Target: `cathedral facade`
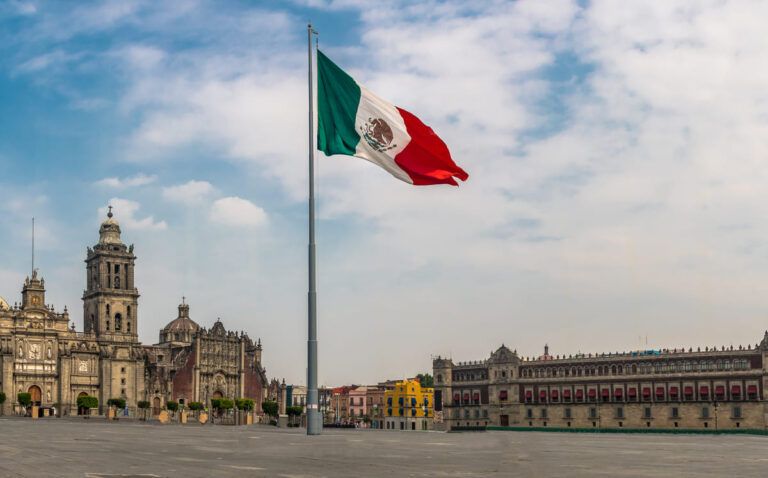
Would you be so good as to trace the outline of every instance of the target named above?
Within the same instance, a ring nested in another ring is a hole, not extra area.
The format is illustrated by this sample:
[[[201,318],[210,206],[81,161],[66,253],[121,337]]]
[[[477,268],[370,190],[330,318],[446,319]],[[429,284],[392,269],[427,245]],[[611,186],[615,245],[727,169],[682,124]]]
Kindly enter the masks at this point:
[[[124,398],[129,409],[135,409],[139,401],[148,401],[156,412],[170,399],[185,403],[196,401],[207,403],[211,398],[251,398],[260,404],[267,386],[265,371],[261,364],[261,342],[254,343],[244,332],[227,331],[219,320],[207,331],[189,318],[189,306],[183,303],[179,308],[179,315],[161,331],[159,344],[144,346],[138,340],[138,290],[134,282],[135,257],[133,247],[122,243],[120,226],[110,210],[107,219],[101,224],[98,243],[86,250],[86,288],[83,295],[83,332],[77,332],[67,309],[56,311],[45,300],[45,280],[35,271],[24,281],[21,302],[12,305],[0,298],[0,389],[7,395],[2,412],[11,413],[17,409],[17,393],[28,392],[34,404],[46,408],[55,407],[60,414],[78,414],[77,398],[86,395],[97,396],[102,412],[109,398]]]

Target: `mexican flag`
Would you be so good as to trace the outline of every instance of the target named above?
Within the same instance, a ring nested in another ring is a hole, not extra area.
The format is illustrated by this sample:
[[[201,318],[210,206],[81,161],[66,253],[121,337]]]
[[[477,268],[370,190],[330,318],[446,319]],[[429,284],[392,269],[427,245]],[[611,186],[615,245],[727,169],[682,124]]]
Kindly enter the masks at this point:
[[[445,143],[435,134],[433,130],[411,113],[380,98],[359,84],[318,50],[317,55],[318,85],[318,149],[329,155],[339,154],[359,157],[378,165],[400,180],[416,185],[449,184],[458,185],[454,178],[465,181],[469,175],[455,164]]]

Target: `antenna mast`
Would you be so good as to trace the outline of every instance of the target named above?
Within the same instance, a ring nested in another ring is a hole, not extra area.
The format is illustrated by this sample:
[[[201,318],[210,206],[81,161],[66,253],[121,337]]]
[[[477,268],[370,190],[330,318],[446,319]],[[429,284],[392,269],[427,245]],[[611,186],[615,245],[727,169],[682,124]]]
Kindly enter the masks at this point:
[[[35,258],[35,246],[34,242],[35,236],[35,219],[36,218],[32,217],[32,240],[31,242],[32,252],[31,256],[32,276],[34,276],[35,264],[34,262]]]

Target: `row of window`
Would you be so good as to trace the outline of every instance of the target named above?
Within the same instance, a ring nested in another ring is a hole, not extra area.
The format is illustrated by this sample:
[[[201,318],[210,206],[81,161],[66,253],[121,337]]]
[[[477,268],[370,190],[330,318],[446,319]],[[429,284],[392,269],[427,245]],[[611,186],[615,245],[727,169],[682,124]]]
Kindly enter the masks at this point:
[[[544,408],[540,409],[537,417],[534,416],[534,409],[528,408],[526,411],[526,418],[530,419],[537,418],[546,419],[550,418],[548,409]],[[613,410],[613,418],[618,419],[626,419],[625,412],[623,407],[615,407]],[[730,418],[738,419],[742,418],[742,410],[741,406],[732,406]],[[711,408],[708,406],[702,406],[700,410],[700,418],[706,419],[711,417]],[[669,407],[669,418],[675,419],[680,417],[680,411],[678,407]],[[596,419],[600,418],[597,407],[590,407],[588,414],[588,419]],[[573,419],[572,408],[562,408],[562,419]],[[643,407],[642,419],[648,419],[653,418],[651,407]],[[468,410],[467,412],[465,418],[468,418]]]
[[[599,376],[633,374],[672,373],[717,371],[748,370],[752,367],[748,359],[737,359],[727,360],[677,361],[645,363],[626,365],[619,364],[599,366],[545,367],[521,369],[521,377],[528,378],[583,376]]]
[[[109,262],[106,263],[107,269],[106,274],[107,284],[107,288],[121,289],[121,281],[125,286],[127,281],[124,281],[120,278],[127,277],[128,270],[127,265],[123,270],[123,274],[121,274],[121,268],[120,264],[113,264]],[[91,282],[88,288],[93,289],[99,283],[98,278],[99,278],[98,267],[94,265],[91,272]]]
[[[397,416],[404,416],[408,415],[404,408],[398,408],[397,411]],[[410,416],[416,416],[418,412],[418,408],[410,408]],[[387,412],[387,416],[393,416],[394,409],[388,407]],[[425,407],[423,411],[424,411],[424,416],[429,417],[430,415],[430,410]],[[362,417],[362,410],[360,413]]]
[[[678,386],[657,386],[654,393],[651,387],[642,387],[639,391],[637,387],[627,387],[626,395],[624,387],[614,388],[612,394],[610,388],[603,388],[598,391],[597,387],[588,389],[585,396],[584,390],[578,387],[573,394],[570,388],[563,389],[561,394],[560,389],[542,390],[536,395],[533,390],[524,390],[524,401],[528,403],[537,402],[541,403],[554,402],[580,402],[589,401],[594,402],[629,401],[702,400],[746,400],[744,399],[755,400],[759,398],[758,388],[756,384],[748,384],[745,391],[740,384],[732,384],[729,391],[725,385],[716,385],[711,392],[709,385],[699,385],[698,396],[693,386],[684,386],[681,391]]]
[[[476,371],[458,372],[454,372],[452,377],[453,381],[468,381],[485,380],[489,377],[487,371],[483,370],[474,370]],[[438,375],[438,383],[442,383],[442,375]]]
[[[452,418],[457,419],[462,418],[462,414],[465,419],[473,418],[477,419],[481,418],[488,418],[488,410],[486,409],[480,410],[478,407],[472,410],[468,409],[460,410],[455,408],[452,413]]]
[[[412,397],[410,399],[410,406],[415,407],[418,403],[416,398]],[[405,402],[403,397],[398,397],[397,401],[399,406],[403,406]],[[390,408],[393,404],[393,397],[387,397],[387,404]],[[423,405],[428,407],[429,403],[429,399],[425,396],[423,399]],[[362,405],[362,402],[359,404]]]

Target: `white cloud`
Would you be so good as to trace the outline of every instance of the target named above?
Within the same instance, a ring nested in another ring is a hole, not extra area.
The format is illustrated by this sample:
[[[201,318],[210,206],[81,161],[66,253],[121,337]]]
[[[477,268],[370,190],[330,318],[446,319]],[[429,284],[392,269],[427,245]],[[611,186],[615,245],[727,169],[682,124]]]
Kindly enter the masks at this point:
[[[239,226],[252,227],[264,225],[268,219],[266,212],[260,207],[245,199],[237,197],[227,197],[216,200],[213,204],[210,211],[210,219],[214,222],[230,226]]]
[[[748,341],[764,321],[768,261],[765,184],[768,179],[768,97],[766,93],[768,37],[763,33],[768,4],[757,2],[618,2],[462,1],[384,2],[297,0],[299,4],[332,9],[360,9],[350,42],[324,44],[324,24],[319,24],[321,48],[354,77],[381,96],[417,114],[447,142],[457,163],[471,174],[461,187],[412,188],[397,181],[364,160],[318,156],[319,241],[324,303],[335,305],[321,326],[352,331],[362,312],[376,320],[403,320],[392,327],[431,337],[430,352],[454,351],[456,357],[475,358],[501,337],[515,341],[523,354],[531,354],[547,340],[557,352],[633,347],[635,336],[653,333],[662,347],[716,340],[724,319],[732,324],[732,341]],[[303,303],[289,300],[303,285],[304,256],[294,253],[303,240],[294,211],[306,194],[306,77],[302,30],[291,14],[206,9],[208,4],[191,2],[147,14],[143,8],[102,14],[86,23],[65,15],[48,26],[73,20],[64,37],[129,24],[148,33],[140,46],[118,36],[106,58],[128,87],[117,101],[117,117],[129,118],[127,157],[137,161],[169,160],[180,166],[198,146],[212,161],[229,161],[234,174],[259,173],[252,181],[272,193],[275,183],[283,189],[264,200],[277,236],[251,234],[248,241],[267,241],[286,293],[267,314],[299,317]],[[172,259],[189,269],[186,278],[222,275],[222,263],[184,260],[211,251],[210,234],[225,252],[219,228],[209,228],[198,216],[226,224],[263,224],[267,214],[249,201],[230,197],[192,212],[168,259],[159,254],[153,268],[173,270]],[[423,349],[365,367],[333,357],[324,373],[338,380],[372,380],[416,366],[429,367]],[[177,184],[165,199],[211,201],[214,193]],[[304,370],[276,351],[268,360],[300,379]],[[231,285],[200,283],[199,293],[229,297]],[[27,65],[53,71],[55,55]],[[347,352],[375,359],[363,342]],[[248,243],[252,269],[258,269],[258,248]],[[236,308],[251,305],[232,301],[208,301]],[[207,42],[184,42],[189,31]],[[157,281],[158,296],[164,296],[167,281]],[[124,180],[109,177],[112,187],[122,187]],[[382,342],[398,339],[382,331]]]
[[[192,180],[183,184],[163,188],[162,193],[163,197],[169,201],[178,202],[186,204],[195,204],[202,201],[216,190],[208,181],[200,181]]]
[[[109,188],[120,189],[143,186],[154,183],[157,179],[157,175],[149,175],[142,173],[140,173],[133,176],[124,178],[112,177],[103,178],[95,183],[97,186]]]
[[[156,231],[167,229],[167,223],[162,220],[158,221],[151,215],[141,218],[137,217],[137,213],[141,206],[138,202],[131,200],[113,197],[109,202],[113,209],[114,218],[123,226],[130,229]],[[102,221],[107,213],[107,207],[103,207],[98,209],[99,220]]]

